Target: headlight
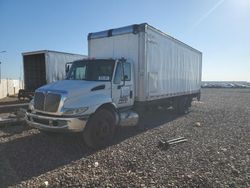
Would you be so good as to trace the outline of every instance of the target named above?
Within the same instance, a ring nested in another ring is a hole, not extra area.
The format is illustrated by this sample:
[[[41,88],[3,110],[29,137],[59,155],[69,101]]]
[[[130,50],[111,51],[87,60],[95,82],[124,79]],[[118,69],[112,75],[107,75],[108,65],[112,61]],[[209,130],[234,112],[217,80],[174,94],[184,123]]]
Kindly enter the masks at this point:
[[[65,115],[78,115],[83,113],[88,110],[88,107],[82,107],[78,108],[64,108],[63,113]]]
[[[34,99],[32,99],[29,104],[29,110],[33,111],[34,109]]]

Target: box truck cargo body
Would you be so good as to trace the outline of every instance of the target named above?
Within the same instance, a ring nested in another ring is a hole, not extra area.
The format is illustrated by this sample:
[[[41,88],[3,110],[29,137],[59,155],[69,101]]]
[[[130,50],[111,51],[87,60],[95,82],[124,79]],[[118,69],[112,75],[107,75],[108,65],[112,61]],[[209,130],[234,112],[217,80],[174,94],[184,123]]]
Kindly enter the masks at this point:
[[[201,86],[202,56],[201,52],[189,46],[158,30],[147,24],[142,24],[94,33],[90,33],[88,39],[89,57],[100,58],[113,58],[115,59],[123,57],[125,58],[134,65],[135,89],[135,101],[149,101],[169,97],[195,93],[199,93]]]
[[[55,81],[60,80],[65,78],[66,74],[65,67],[66,63],[72,62],[76,60],[82,59],[88,57],[86,56],[77,54],[73,54],[64,52],[60,52],[47,50],[41,50],[43,51],[38,51],[28,52],[22,53],[23,59],[24,82],[24,90],[20,90],[19,97],[23,97],[32,95],[36,89],[42,86]]]
[[[117,126],[143,126],[140,120],[143,118],[145,110],[157,107],[167,108],[171,106],[180,114],[187,113],[194,97],[200,99],[202,56],[201,52],[175,39],[147,24],[140,24],[88,34],[88,59],[74,61],[69,71],[65,80],[58,81],[41,87],[36,90],[34,98],[30,103],[29,109],[26,113],[26,120],[30,125],[43,131],[51,131],[58,132],[62,131],[75,132],[81,132],[84,140],[88,146],[95,148],[103,147],[110,142],[114,135]]]

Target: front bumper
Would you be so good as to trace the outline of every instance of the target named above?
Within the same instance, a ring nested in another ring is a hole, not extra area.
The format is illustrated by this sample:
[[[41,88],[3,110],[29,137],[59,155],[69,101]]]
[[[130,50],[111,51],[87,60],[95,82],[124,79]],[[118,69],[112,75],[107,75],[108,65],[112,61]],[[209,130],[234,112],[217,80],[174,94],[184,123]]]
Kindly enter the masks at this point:
[[[86,125],[88,118],[89,117],[55,117],[31,113],[27,111],[25,114],[25,119],[28,124],[32,127],[36,128],[40,130],[48,131],[53,132],[79,132],[83,131]]]

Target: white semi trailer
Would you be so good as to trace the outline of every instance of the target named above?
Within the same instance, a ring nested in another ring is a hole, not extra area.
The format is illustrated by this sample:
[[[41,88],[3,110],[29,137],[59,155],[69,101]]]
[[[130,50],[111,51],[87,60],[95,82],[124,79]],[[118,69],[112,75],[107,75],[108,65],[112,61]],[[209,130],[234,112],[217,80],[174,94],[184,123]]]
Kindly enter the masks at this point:
[[[64,79],[66,75],[66,64],[74,61],[80,59],[86,58],[88,56],[78,54],[74,54],[65,52],[61,52],[49,50],[40,50],[38,51],[34,51],[26,52],[22,53],[23,61],[24,83],[24,89],[19,90],[18,97],[19,99],[26,98],[32,98],[36,89],[42,86],[55,81]]]
[[[186,113],[191,104],[193,98],[200,98],[202,63],[202,53],[199,51],[177,40],[147,24],[140,24],[88,34],[88,41],[89,59],[75,61],[68,73],[67,79],[47,85],[36,90],[34,99],[30,104],[30,108],[26,114],[26,120],[32,126],[44,131],[52,131],[57,132],[61,131],[82,132],[83,137],[88,146],[98,148],[107,144],[112,138],[115,133],[115,126],[135,126],[143,115],[143,111],[147,106],[154,107],[159,105],[168,107],[173,106],[178,113]]]

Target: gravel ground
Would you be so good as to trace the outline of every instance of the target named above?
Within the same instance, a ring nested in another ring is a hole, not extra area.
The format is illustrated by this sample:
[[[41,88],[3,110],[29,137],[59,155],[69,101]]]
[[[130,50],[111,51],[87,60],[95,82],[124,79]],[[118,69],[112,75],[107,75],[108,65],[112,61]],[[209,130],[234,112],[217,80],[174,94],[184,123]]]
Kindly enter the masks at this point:
[[[151,112],[146,113],[144,119],[146,130],[137,132],[134,128],[123,128],[119,129],[114,143],[105,149],[94,152],[87,149],[82,142],[79,135],[61,135],[51,138],[35,129],[31,129],[24,124],[0,127],[0,187],[12,186],[17,187],[47,187],[74,187],[202,187],[250,187],[250,89],[202,89],[202,102],[194,102],[189,114],[182,116],[176,116],[171,109]],[[187,137],[188,141],[174,146],[167,150],[162,150],[157,147],[159,139],[166,140],[181,136]]]

